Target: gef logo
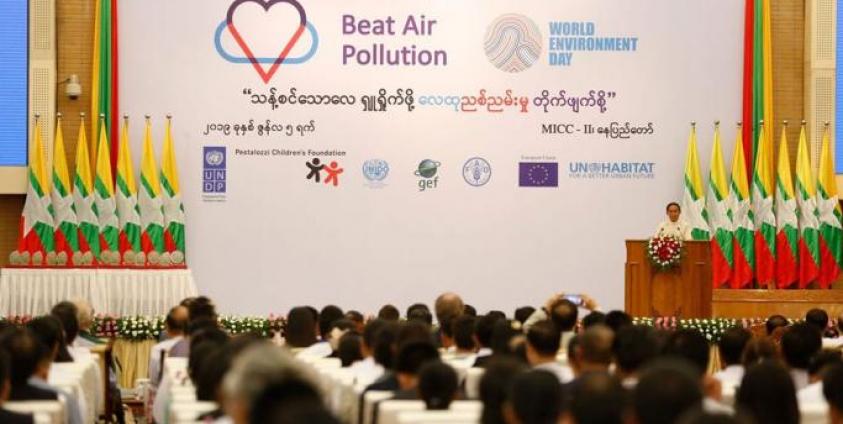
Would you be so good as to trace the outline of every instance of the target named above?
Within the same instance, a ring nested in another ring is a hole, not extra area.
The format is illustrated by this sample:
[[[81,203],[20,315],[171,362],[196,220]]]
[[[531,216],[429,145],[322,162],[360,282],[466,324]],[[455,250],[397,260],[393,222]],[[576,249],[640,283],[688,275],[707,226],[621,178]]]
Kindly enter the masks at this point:
[[[226,193],[226,150],[225,146],[204,146],[203,155],[203,193]]]

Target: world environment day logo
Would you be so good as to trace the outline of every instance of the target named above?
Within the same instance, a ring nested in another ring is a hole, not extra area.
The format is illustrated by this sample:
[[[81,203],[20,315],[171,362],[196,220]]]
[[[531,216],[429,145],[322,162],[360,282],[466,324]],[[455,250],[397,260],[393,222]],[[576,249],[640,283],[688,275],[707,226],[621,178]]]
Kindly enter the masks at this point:
[[[296,65],[304,63],[312,58],[318,47],[318,35],[316,29],[307,19],[305,10],[297,0],[235,0],[228,9],[226,17],[217,27],[215,33],[215,46],[218,53],[224,60],[236,64],[251,64],[264,83],[268,83],[281,65]],[[263,12],[266,16],[274,6],[283,5],[291,6],[298,15],[297,24],[294,28],[289,28],[267,19],[262,29],[272,34],[278,38],[281,49],[276,55],[259,57],[253,52],[258,40],[248,38],[244,33],[245,28],[236,26],[234,22],[234,15],[238,8],[251,3],[256,4],[263,8]],[[289,56],[294,47],[301,43],[305,30],[309,32],[310,47],[303,55],[296,57]],[[231,36],[242,51],[232,54],[224,49],[222,39],[226,32]]]
[[[528,17],[518,14],[506,14],[498,17],[488,26],[484,41],[484,47],[487,58],[494,66],[503,71],[513,73],[521,72],[529,68],[539,59],[542,48],[542,35],[537,25]]]

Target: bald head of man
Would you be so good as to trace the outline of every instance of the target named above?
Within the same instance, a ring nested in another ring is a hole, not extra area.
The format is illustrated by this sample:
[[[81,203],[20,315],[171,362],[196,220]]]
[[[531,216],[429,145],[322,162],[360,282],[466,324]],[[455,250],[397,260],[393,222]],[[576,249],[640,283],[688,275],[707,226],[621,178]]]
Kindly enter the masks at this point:
[[[575,349],[574,358],[570,358],[572,367],[576,375],[580,375],[587,372],[594,371],[607,371],[613,359],[613,349],[614,333],[609,327],[600,324],[590,327],[578,336],[578,344]]]
[[[437,297],[435,304],[435,314],[437,319],[440,323],[453,320],[463,313],[464,303],[460,296],[452,292],[446,292]]]

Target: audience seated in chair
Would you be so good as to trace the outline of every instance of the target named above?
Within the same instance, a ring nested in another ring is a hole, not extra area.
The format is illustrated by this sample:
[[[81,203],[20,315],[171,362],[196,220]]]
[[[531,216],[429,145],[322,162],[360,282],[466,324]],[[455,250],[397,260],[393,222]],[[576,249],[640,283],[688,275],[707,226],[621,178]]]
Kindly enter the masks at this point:
[[[547,371],[535,369],[515,376],[511,385],[504,407],[504,416],[509,424],[519,423],[550,424],[557,423],[562,412],[562,389],[557,376]]]
[[[497,315],[486,314],[479,317],[475,320],[474,333],[475,342],[478,348],[475,358],[474,367],[483,367],[487,364],[493,353],[492,348],[492,338],[496,322],[501,321],[506,322],[505,317],[502,321]]]
[[[737,409],[750,415],[757,423],[767,423],[796,424],[800,423],[800,415],[794,383],[786,368],[777,363],[768,361],[755,364],[747,369],[738,389],[735,400]]]
[[[822,383],[822,390],[824,397],[829,407],[829,416],[831,424],[843,424],[843,364],[834,364],[827,369],[823,376]]]
[[[598,423],[605,424],[623,424],[627,410],[627,395],[624,388],[616,377],[606,372],[595,371],[584,374],[571,384],[570,388],[568,406],[566,413],[572,422],[578,424]]]
[[[583,375],[592,372],[608,372],[613,359],[612,347],[613,347],[614,334],[610,328],[603,325],[595,325],[577,336],[576,335],[577,343],[568,359],[571,368],[575,377],[578,378]]]
[[[456,372],[451,366],[440,361],[429,361],[420,368],[418,374],[417,397],[423,400],[427,410],[447,410],[458,394],[458,377]]]
[[[10,371],[10,361],[8,355],[4,350],[0,349],[0,423],[9,424],[30,424],[34,422],[32,415],[22,414],[6,410],[2,406],[9,398],[11,388]]]
[[[217,325],[218,317],[215,306],[209,298],[201,296],[194,298],[188,298],[181,302],[181,306],[184,306],[187,310],[187,317],[188,321],[187,328],[188,333],[186,337],[176,342],[169,350],[169,356],[189,358],[190,341],[189,340],[193,332],[212,325]]]
[[[656,335],[656,330],[647,326],[626,326],[618,331],[614,338],[612,347],[616,366],[615,373],[625,388],[630,389],[634,388],[639,379],[642,368],[650,361],[657,357],[661,350],[660,341]]]
[[[809,383],[808,367],[810,363],[811,358],[821,350],[822,344],[820,332],[814,327],[806,323],[797,323],[787,328],[784,333],[781,340],[781,345],[782,353],[786,363],[790,369],[790,374],[797,391],[806,387]]]
[[[545,320],[534,324],[528,329],[527,336],[526,353],[529,364],[535,369],[544,370],[556,376],[560,383],[565,383],[570,382],[574,378],[572,370],[568,367],[564,366],[557,361],[557,356],[560,346],[561,334],[556,325],[552,321]]]
[[[726,330],[721,336],[717,344],[721,363],[721,369],[714,374],[714,378],[718,379],[724,386],[737,386],[743,377],[744,369],[742,362],[742,356],[744,351],[752,336],[748,330],[740,327],[733,327]]]
[[[632,406],[635,422],[639,424],[674,424],[683,414],[688,411],[702,408],[703,392],[699,382],[698,371],[693,364],[679,357],[659,359],[655,360],[645,368],[632,394]]]
[[[79,333],[73,343],[76,348],[89,348],[98,345],[105,344],[106,341],[97,337],[92,333],[91,328],[94,322],[94,310],[88,301],[83,299],[74,299],[72,302],[76,308],[77,312],[77,320],[79,327]]]
[[[166,339],[158,343],[151,348],[148,369],[148,377],[153,386],[157,386],[160,382],[163,363],[164,358],[169,354],[169,351],[173,346],[184,338],[187,328],[187,309],[183,306],[179,305],[170,309],[165,319],[165,325],[164,332]]]

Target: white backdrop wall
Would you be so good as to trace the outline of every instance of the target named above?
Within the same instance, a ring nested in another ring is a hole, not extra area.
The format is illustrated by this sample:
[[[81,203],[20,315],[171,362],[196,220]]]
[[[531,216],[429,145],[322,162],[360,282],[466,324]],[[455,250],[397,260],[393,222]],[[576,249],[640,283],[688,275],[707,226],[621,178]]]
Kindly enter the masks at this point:
[[[215,45],[215,32],[225,21],[233,0],[131,0],[120,3],[121,111],[133,117],[131,131],[134,156],[139,159],[143,114],[153,115],[156,150],[160,148],[165,114],[174,114],[174,130],[187,218],[187,258],[201,292],[214,298],[224,312],[258,314],[284,311],[297,304],[333,304],[373,312],[387,301],[402,307],[416,301],[430,302],[443,290],[455,290],[480,310],[536,304],[553,291],[588,292],[608,308],[623,307],[624,239],[648,237],[662,219],[664,203],[681,198],[683,165],[690,120],[697,120],[701,162],[707,176],[714,120],[722,119],[725,157],[730,160],[741,100],[742,5],[733,1],[530,1],[477,0],[377,1],[301,1],[308,25],[267,83],[251,64],[226,60]],[[254,57],[278,57],[301,19],[289,2],[276,3],[265,12],[257,0],[233,7],[233,26]],[[589,33],[568,38],[622,37],[627,51],[572,51],[568,66],[551,65],[551,22],[580,23]],[[492,64],[483,49],[487,30],[500,16],[514,13],[530,19],[519,40],[504,32],[495,46],[511,54],[511,42],[533,43],[532,49],[521,50],[515,65],[533,64],[520,72],[504,72]],[[436,66],[363,64],[344,56],[345,49],[372,50],[372,45],[444,52],[448,64]],[[499,113],[480,106],[476,112],[421,104],[424,96],[479,96],[482,88],[488,96],[528,97],[528,106],[504,106]],[[355,105],[252,104],[250,94],[268,94],[273,86],[279,93],[355,95]],[[601,108],[537,107],[543,90],[587,97],[592,89],[613,92]],[[520,162],[558,163],[558,187],[520,187]],[[206,146],[225,146],[225,193],[205,193]],[[391,96],[399,89],[413,89],[414,108],[389,104],[385,112],[364,112],[363,96],[376,95],[382,87]],[[316,157],[344,168],[337,187],[307,179],[307,162]],[[347,15],[359,20],[394,18],[393,35],[350,34]],[[487,184],[475,188],[463,178],[463,166],[470,157],[483,157],[492,167]],[[653,127],[653,132],[616,140],[596,131],[613,123]],[[381,187],[374,187],[361,170],[369,159],[386,160],[390,169]],[[424,158],[438,163],[436,187],[420,191],[417,168]],[[244,58],[244,51],[228,26],[222,26],[218,44],[228,56]],[[431,34],[401,34],[408,15],[419,21],[435,19]],[[542,134],[542,124],[571,124],[572,134]],[[256,126],[268,120],[285,129],[260,136]],[[319,40],[311,59],[292,64],[312,47],[314,32]],[[252,121],[253,131],[236,135],[233,126]],[[593,175],[607,163],[619,166],[609,175]],[[208,130],[210,125],[230,125],[228,133]],[[313,131],[299,132],[297,126],[312,123]],[[586,172],[572,172],[571,164],[585,166]],[[624,172],[623,166],[639,166],[638,172]],[[302,156],[283,155],[283,150],[298,151]],[[342,156],[319,155],[326,151],[342,152]]]

